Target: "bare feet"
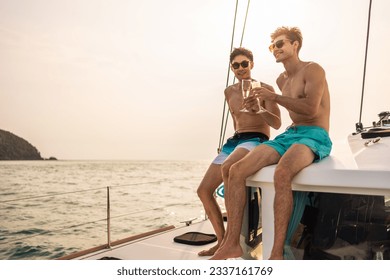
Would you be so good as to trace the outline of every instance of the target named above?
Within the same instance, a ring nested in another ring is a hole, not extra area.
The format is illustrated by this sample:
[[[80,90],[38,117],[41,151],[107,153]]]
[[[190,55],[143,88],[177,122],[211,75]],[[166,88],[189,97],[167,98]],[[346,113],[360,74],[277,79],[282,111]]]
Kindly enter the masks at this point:
[[[242,249],[239,245],[237,246],[232,246],[234,247],[223,246],[215,252],[214,256],[211,258],[209,259],[212,260],[224,260],[230,258],[236,258],[241,257],[243,253]]]
[[[205,250],[199,252],[198,255],[199,256],[213,256],[214,254],[218,249],[219,248],[219,244],[215,245],[215,246]]]

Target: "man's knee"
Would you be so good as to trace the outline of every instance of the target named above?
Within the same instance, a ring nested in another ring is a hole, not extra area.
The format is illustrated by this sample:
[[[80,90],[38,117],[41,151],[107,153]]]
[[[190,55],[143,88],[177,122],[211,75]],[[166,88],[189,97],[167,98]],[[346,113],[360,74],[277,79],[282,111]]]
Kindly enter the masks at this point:
[[[200,199],[202,200],[207,198],[213,195],[214,192],[210,189],[205,186],[201,184],[198,188],[197,190],[197,194]]]
[[[232,169],[233,166],[237,166],[237,165],[239,162],[236,157],[236,159],[235,160],[231,160],[227,159],[222,165],[221,170],[222,168],[222,175],[227,177],[225,177],[225,178],[229,177],[231,173]]]
[[[287,184],[290,184],[294,176],[295,176],[287,166],[282,166],[278,165],[275,169],[274,178],[274,182],[276,187],[279,186],[283,186]]]
[[[242,169],[242,164],[240,162],[236,162],[230,166],[229,173],[229,179],[234,179],[241,180],[239,179],[243,178]]]
[[[222,164],[221,169],[222,175],[224,178],[228,178],[230,173],[230,169],[233,163],[228,161],[226,161]]]
[[[197,194],[200,199],[202,199],[202,198],[204,195],[204,191],[201,187],[200,185],[197,190]]]

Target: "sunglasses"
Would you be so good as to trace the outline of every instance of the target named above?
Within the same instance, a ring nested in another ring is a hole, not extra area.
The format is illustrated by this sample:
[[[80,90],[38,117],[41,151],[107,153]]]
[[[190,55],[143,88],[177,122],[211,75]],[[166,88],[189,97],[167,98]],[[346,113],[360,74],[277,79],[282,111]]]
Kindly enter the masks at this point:
[[[239,69],[240,66],[240,64],[242,68],[247,68],[249,65],[249,61],[245,60],[240,63],[236,62],[232,64],[232,67],[235,69]]]
[[[285,43],[285,40],[292,42],[291,40],[287,39],[283,39],[276,41],[277,42],[271,44],[269,47],[270,52],[273,52],[275,48],[275,47],[279,49],[283,47]]]

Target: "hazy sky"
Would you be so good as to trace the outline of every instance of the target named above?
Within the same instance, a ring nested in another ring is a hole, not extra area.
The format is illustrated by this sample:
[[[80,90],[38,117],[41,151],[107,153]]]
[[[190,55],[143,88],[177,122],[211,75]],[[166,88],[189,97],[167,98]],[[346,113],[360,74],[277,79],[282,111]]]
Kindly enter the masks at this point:
[[[149,159],[176,160],[213,159],[218,146],[231,37],[236,0],[141,0],[114,0],[108,1],[86,0],[0,0],[0,128],[22,137],[37,147],[43,157],[55,156],[60,159]],[[369,0],[278,0],[270,1],[252,0],[243,45],[253,51],[255,63],[253,77],[276,87],[275,79],[283,69],[283,64],[277,64],[268,49],[271,32],[283,25],[300,27],[304,38],[300,59],[319,62],[326,71],[331,95],[331,136],[335,142],[343,140],[353,131],[359,115]],[[390,0],[373,0],[363,124],[368,125],[377,118],[377,112],[390,110],[390,96],[388,88],[390,57],[389,20]],[[239,44],[247,1],[240,0],[235,45]],[[291,123],[283,110],[282,129],[272,132],[273,137]],[[234,131],[230,122],[228,136]]]

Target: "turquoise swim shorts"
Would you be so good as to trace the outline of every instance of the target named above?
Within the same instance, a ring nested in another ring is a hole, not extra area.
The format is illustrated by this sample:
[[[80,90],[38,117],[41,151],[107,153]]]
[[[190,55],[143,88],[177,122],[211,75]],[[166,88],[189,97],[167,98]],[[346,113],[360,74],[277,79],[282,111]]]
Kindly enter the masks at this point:
[[[312,150],[315,155],[314,162],[317,162],[326,157],[330,154],[332,147],[332,143],[330,139],[327,131],[320,127],[314,126],[289,126],[285,132],[279,135],[273,140],[263,142],[263,144],[267,145],[275,149],[281,156],[294,144],[302,144],[308,147]]]
[[[221,151],[216,158],[211,162],[214,164],[222,164],[231,153],[238,148],[243,148],[249,151],[253,150],[257,146],[261,143],[268,140],[268,136],[262,133],[258,132],[246,132],[242,133],[235,133],[233,137],[230,137],[227,141],[223,146]]]

